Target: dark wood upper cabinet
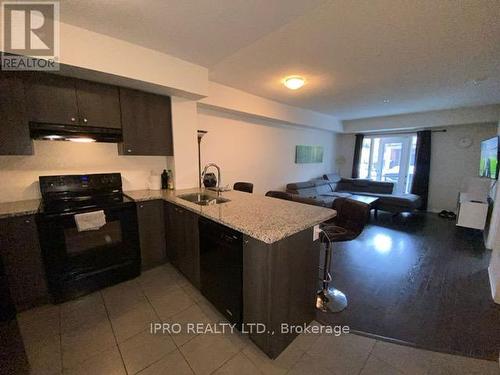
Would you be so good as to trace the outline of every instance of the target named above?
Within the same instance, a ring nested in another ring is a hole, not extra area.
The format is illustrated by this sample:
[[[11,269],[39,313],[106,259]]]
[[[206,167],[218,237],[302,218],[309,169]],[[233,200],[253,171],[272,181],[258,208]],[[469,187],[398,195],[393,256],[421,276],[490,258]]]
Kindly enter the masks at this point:
[[[20,216],[0,220],[0,245],[2,261],[4,265],[11,296],[15,304],[18,312],[47,302],[49,298],[46,282],[43,262],[38,237],[37,227],[34,216]]]
[[[123,137],[123,143],[119,144],[119,152],[123,155],[149,155],[168,156],[173,155],[172,134],[171,101],[169,97],[157,95],[126,88],[120,88],[120,94],[121,114]]]
[[[24,85],[23,79],[19,73],[0,71],[0,155],[33,155],[33,148],[29,133],[28,120],[26,111]]]
[[[171,102],[170,97],[94,82],[42,72],[1,72],[0,80],[0,155],[33,155],[32,143],[29,133],[29,122],[46,124],[84,126],[104,128],[122,129],[123,141],[117,145],[120,155],[136,155],[173,156]]]
[[[46,73],[36,73],[28,76],[25,90],[29,121],[43,123],[61,124],[70,125],[78,125],[78,111],[75,80],[71,78],[64,77]]]
[[[28,76],[26,83],[26,100],[29,110],[29,121],[43,123],[88,126],[106,128],[121,128],[120,108],[118,87],[104,84],[43,73],[35,73]]]
[[[112,128],[121,129],[120,107],[119,98],[119,91],[118,87],[82,80],[76,80],[76,90],[79,118],[79,124],[85,126]]]
[[[153,201],[137,202],[137,208],[138,222],[140,239],[141,257],[143,270],[149,269],[167,262],[165,246],[164,200],[155,200]]]

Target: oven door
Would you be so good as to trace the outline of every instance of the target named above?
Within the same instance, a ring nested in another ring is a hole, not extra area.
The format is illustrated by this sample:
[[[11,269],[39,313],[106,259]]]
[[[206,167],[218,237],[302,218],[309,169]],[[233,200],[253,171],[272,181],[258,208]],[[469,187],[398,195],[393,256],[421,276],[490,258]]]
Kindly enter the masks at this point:
[[[137,276],[140,272],[140,250],[136,208],[135,204],[126,204],[102,209],[106,218],[106,224],[98,230],[78,231],[73,213],[40,216],[38,222],[39,231],[49,285],[51,292],[56,302],[69,299],[126,279]],[[85,210],[90,213],[95,210]]]

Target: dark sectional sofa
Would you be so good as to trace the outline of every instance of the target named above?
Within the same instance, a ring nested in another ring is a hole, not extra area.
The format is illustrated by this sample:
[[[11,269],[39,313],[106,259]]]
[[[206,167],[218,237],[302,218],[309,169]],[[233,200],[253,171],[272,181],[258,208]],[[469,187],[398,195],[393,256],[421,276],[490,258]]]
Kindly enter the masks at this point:
[[[381,182],[363,179],[342,178],[333,174],[329,174],[320,179],[303,182],[291,183],[287,185],[286,190],[289,193],[314,199],[321,205],[331,207],[335,199],[342,198],[347,198],[353,194],[357,195],[372,196],[379,198],[376,205],[376,209],[390,212],[397,214],[404,212],[410,212],[420,207],[421,203],[421,199],[418,195],[410,194],[393,194],[394,183],[386,182]]]

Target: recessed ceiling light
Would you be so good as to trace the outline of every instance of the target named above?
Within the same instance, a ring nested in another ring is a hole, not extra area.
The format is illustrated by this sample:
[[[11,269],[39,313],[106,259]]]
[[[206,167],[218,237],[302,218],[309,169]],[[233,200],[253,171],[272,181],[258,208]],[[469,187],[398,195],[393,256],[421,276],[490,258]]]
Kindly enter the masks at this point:
[[[302,87],[305,83],[305,81],[303,77],[297,76],[288,76],[290,77],[286,77],[283,81],[283,84],[288,88],[292,90],[296,90]]]

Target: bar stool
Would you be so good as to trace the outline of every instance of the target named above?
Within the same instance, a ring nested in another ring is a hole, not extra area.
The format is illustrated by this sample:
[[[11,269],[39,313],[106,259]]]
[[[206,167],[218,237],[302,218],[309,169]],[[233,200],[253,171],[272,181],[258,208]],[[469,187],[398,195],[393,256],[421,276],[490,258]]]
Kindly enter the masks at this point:
[[[347,296],[342,292],[329,284],[332,282],[331,269],[331,261],[334,242],[349,241],[354,239],[360,235],[366,224],[368,215],[370,209],[369,205],[346,198],[341,198],[334,201],[332,207],[337,211],[337,215],[333,221],[320,226],[320,241],[325,247],[325,259],[324,266],[320,268],[323,272],[322,284],[322,288],[317,292],[316,307],[320,311],[333,313],[343,311],[347,306]]]
[[[248,182],[235,182],[233,186],[233,190],[236,190],[249,193],[253,193],[253,184]]]

